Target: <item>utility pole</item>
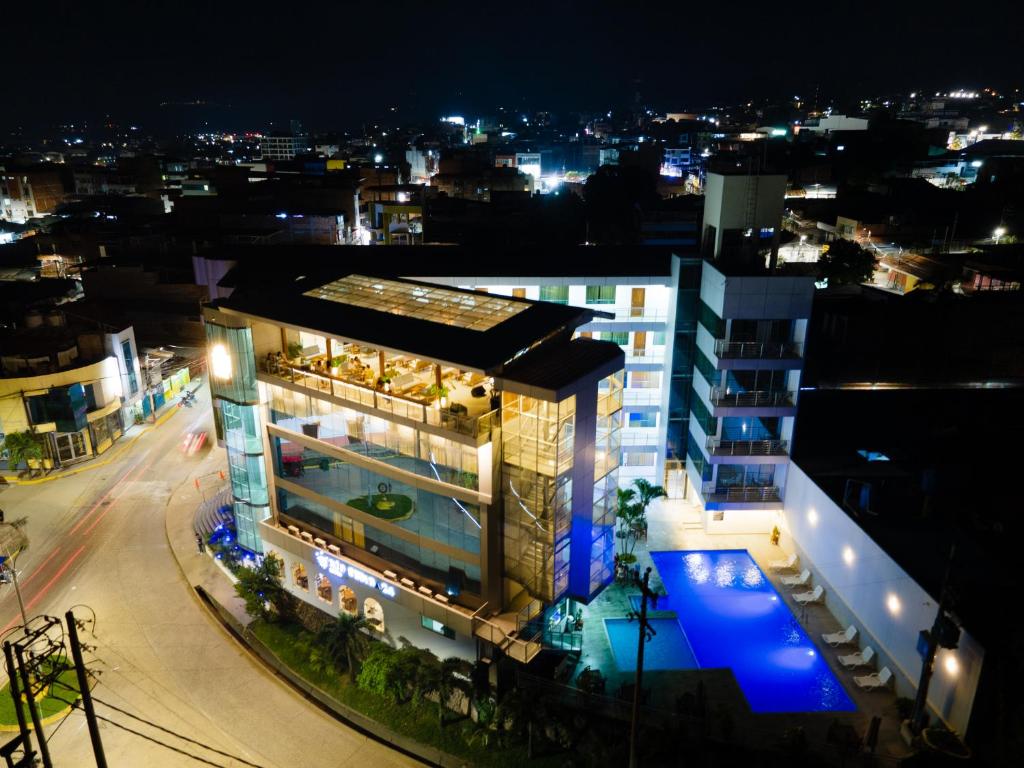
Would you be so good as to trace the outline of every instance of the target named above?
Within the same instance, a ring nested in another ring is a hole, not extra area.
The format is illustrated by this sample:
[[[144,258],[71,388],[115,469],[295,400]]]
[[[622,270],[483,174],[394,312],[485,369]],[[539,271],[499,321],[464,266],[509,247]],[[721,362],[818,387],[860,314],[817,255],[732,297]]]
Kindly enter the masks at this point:
[[[24,628],[28,626],[28,620],[18,580],[15,558],[20,552],[20,550],[12,556],[8,550],[7,556],[0,556],[0,569],[10,574],[15,590]]]
[[[14,655],[10,641],[3,641],[4,652],[9,680],[9,688],[23,744],[23,754],[30,759],[34,754],[31,741],[31,733],[27,726],[23,709],[21,705],[21,695],[17,677],[17,671],[14,661]]]
[[[107,768],[102,742],[91,696],[91,692],[82,653],[76,621],[72,610],[68,610],[65,615],[65,619],[81,698],[91,740],[97,768]]]
[[[649,590],[649,579],[652,569],[648,566],[639,584],[641,591],[641,603],[639,615],[638,646],[635,686],[632,708],[629,750],[629,768],[639,768],[637,752],[639,728],[639,720],[642,686],[644,655],[645,643],[657,633],[649,624],[647,620],[647,613],[648,599],[656,596]]]
[[[39,742],[40,752],[44,768],[53,768],[52,762],[49,753],[46,737],[43,728],[29,670],[25,663],[23,650],[20,644],[14,648],[25,692],[25,698]]]

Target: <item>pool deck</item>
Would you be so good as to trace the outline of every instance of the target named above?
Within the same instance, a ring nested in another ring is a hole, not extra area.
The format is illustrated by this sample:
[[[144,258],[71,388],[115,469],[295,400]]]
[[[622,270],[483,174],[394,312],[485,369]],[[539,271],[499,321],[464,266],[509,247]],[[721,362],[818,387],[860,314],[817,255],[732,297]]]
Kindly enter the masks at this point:
[[[648,511],[648,540],[639,542],[634,551],[642,570],[653,565],[649,551],[746,549],[789,606],[810,638],[856,705],[858,711],[782,714],[758,714],[751,712],[731,673],[723,675],[716,670],[649,672],[644,676],[644,687],[650,689],[649,706],[660,709],[672,709],[677,696],[695,689],[698,680],[703,680],[710,710],[720,706],[733,713],[737,733],[770,744],[788,729],[801,726],[805,731],[809,748],[823,756],[839,756],[836,748],[826,742],[827,731],[833,720],[850,725],[859,735],[864,736],[873,715],[882,718],[876,754],[895,759],[912,754],[900,737],[895,694],[891,691],[863,691],[853,683],[853,673],[839,666],[836,651],[821,642],[821,633],[841,630],[839,623],[824,605],[798,606],[791,599],[794,590],[782,585],[778,578],[793,572],[775,573],[767,568],[767,562],[785,557],[789,551],[772,545],[765,534],[705,534],[698,509],[683,501],[657,500]],[[585,610],[582,653],[576,673],[588,666],[599,669],[607,679],[606,694],[615,697],[621,685],[633,683],[634,671],[619,672],[605,632],[604,619],[628,616],[631,610],[629,595],[638,593],[635,586],[614,584],[604,590]],[[651,574],[651,587],[663,588],[655,567]],[[649,610],[649,617],[675,616],[673,612]],[[853,647],[839,652],[853,652]]]

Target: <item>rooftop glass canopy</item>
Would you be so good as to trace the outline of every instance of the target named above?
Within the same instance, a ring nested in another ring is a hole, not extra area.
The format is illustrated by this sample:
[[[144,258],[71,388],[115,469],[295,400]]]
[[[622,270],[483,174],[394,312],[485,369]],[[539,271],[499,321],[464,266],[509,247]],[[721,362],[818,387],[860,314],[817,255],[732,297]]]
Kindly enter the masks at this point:
[[[482,295],[470,292],[352,274],[306,292],[305,296],[336,302],[401,316],[405,316],[476,331],[486,331],[527,309],[530,303],[498,296]]]

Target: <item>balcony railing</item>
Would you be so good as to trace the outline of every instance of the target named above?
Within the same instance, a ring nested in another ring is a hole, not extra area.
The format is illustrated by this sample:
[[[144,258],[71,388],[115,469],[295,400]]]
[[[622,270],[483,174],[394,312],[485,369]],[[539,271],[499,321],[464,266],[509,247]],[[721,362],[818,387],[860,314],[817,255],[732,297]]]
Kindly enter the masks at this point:
[[[276,363],[273,367],[261,366],[262,371],[303,387],[320,393],[329,394],[340,399],[374,408],[392,415],[454,431],[463,434],[488,437],[497,414],[496,410],[474,416],[454,413],[450,410],[398,395],[385,393],[368,386],[356,384],[327,374],[313,372],[285,363]]]
[[[780,490],[774,486],[744,486],[716,488],[712,483],[704,486],[702,494],[707,502],[761,503],[774,502],[781,502]]]
[[[606,312],[614,315],[614,321],[621,322],[631,321],[636,322],[667,322],[668,317],[665,311],[661,309],[649,308],[643,306],[614,308],[595,305],[595,309],[602,312]],[[609,318],[598,317],[593,320],[594,323],[611,322]]]
[[[786,455],[788,448],[788,443],[784,440],[723,440],[718,438],[708,437],[706,444],[709,452],[714,455],[749,456],[761,456]]]
[[[731,392],[721,387],[712,387],[710,398],[713,405],[724,407],[792,407],[794,403],[793,393],[786,390],[782,390]]]
[[[625,354],[625,359],[624,361],[626,365],[635,364],[664,364],[664,351],[626,349]]]
[[[799,358],[802,353],[802,344],[794,342],[739,342],[717,339],[715,343],[715,354],[720,358],[776,359]]]

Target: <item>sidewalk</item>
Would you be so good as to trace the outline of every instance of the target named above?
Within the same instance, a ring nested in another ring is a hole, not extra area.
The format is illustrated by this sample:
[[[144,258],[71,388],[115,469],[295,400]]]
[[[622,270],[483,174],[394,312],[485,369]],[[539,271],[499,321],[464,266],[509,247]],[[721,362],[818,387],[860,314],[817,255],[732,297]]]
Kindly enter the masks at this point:
[[[193,529],[193,521],[196,508],[202,503],[203,497],[194,484],[195,479],[205,477],[226,469],[226,455],[223,451],[211,449],[207,457],[190,476],[189,481],[175,490],[168,501],[165,518],[166,536],[173,557],[190,587],[200,586],[213,598],[224,607],[245,627],[251,620],[244,610],[244,602],[236,596],[231,578],[209,555],[199,553]]]

